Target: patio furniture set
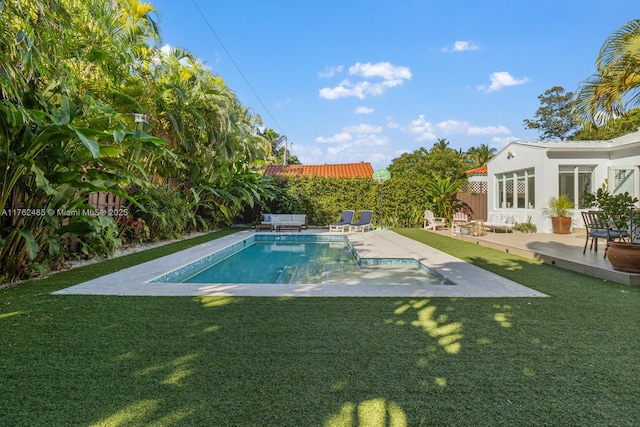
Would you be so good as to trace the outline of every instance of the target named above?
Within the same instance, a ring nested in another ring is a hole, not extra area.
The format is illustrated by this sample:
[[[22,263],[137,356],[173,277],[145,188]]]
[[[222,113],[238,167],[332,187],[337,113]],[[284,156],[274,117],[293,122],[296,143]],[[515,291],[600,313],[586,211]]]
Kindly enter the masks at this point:
[[[454,237],[460,234],[470,234],[476,236],[484,235],[486,231],[485,223],[482,221],[469,221],[468,216],[463,212],[458,211],[454,213],[451,223],[451,232]],[[435,214],[429,210],[425,210],[424,217],[423,229],[436,231],[434,230],[442,229],[447,227],[446,219],[442,217],[435,217]]]
[[[296,230],[299,232],[303,229],[308,230],[308,219],[306,214],[263,214],[261,222],[255,225],[255,231],[274,231],[278,232],[286,230]],[[329,224],[329,231],[359,231],[363,232],[373,228],[372,219],[373,214],[371,210],[362,210],[357,221],[353,223],[354,215],[354,210],[344,210],[341,215],[340,221]]]
[[[286,230],[296,230],[299,232],[303,229],[308,229],[308,220],[306,214],[263,214],[261,223],[255,225],[255,231],[276,231],[278,232]]]

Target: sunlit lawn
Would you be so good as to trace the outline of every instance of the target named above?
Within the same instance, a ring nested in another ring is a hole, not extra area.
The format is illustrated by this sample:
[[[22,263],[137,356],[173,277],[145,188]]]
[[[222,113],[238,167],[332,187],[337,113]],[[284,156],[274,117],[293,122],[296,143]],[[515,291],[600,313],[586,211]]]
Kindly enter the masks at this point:
[[[239,298],[52,296],[52,291],[223,235],[214,234],[55,275],[0,292],[0,426],[65,426],[70,425],[143,426],[276,426],[557,425],[636,426],[640,417],[640,290],[595,279],[522,258],[418,230],[396,230],[550,295],[546,298],[426,298]]]

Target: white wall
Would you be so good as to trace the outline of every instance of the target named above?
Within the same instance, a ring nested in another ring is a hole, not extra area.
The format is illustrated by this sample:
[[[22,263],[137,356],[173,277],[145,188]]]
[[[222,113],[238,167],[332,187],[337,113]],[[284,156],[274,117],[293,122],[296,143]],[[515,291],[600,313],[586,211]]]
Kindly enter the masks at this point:
[[[597,190],[608,177],[611,168],[621,167],[635,170],[635,196],[640,197],[640,174],[638,170],[640,163],[640,132],[636,132],[610,141],[529,142],[513,141],[488,162],[488,216],[498,213],[514,216],[517,222],[525,221],[530,215],[539,232],[552,232],[551,221],[543,212],[550,197],[558,196],[559,182],[559,166],[564,165],[595,165],[593,189]],[[496,175],[533,168],[535,172],[535,209],[523,209],[503,208],[498,206]],[[573,227],[581,228],[584,226],[580,210],[575,209],[573,216]]]

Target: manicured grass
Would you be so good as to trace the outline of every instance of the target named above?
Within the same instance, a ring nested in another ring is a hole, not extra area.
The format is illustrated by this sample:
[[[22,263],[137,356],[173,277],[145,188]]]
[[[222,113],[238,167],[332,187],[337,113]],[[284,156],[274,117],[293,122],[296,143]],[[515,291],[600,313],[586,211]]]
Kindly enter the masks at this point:
[[[406,426],[427,425],[559,425],[632,426],[640,420],[640,289],[610,283],[421,230],[395,230],[550,295],[550,298],[236,298],[53,296],[52,291],[217,237],[223,233],[178,243],[37,280],[0,292],[0,426],[90,425],[119,426],[151,425],[228,426],[322,426],[385,425]]]

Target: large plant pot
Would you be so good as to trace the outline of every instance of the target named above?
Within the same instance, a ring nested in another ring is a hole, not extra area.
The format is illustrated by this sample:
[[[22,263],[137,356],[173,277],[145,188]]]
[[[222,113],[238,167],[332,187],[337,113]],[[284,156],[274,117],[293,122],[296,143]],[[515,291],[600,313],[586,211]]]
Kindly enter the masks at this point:
[[[572,217],[551,217],[552,226],[554,234],[569,234],[571,229]]]
[[[640,244],[620,243],[612,242],[607,250],[607,258],[611,264],[614,270],[631,273],[640,273]]]

